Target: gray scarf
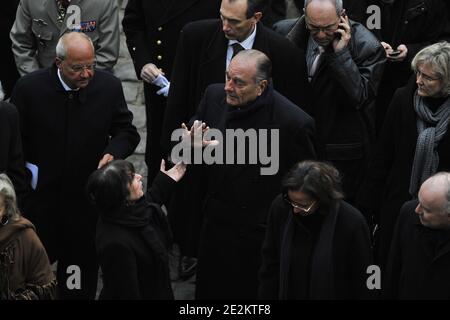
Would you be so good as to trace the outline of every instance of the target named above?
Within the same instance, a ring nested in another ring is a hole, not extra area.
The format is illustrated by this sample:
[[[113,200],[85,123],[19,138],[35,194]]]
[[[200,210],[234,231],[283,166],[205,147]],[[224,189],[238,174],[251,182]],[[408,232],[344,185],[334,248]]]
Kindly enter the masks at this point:
[[[418,136],[411,176],[409,192],[413,197],[417,197],[420,186],[424,181],[436,172],[439,164],[439,156],[437,150],[437,146],[447,132],[447,128],[450,120],[450,97],[433,113],[425,104],[422,97],[419,96],[416,89],[414,96],[414,109],[417,115],[417,122]]]

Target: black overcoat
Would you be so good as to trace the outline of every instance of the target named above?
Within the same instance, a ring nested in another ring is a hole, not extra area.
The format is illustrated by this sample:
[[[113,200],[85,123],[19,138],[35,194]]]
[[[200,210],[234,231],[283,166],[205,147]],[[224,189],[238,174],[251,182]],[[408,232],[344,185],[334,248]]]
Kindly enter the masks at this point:
[[[103,155],[109,153],[116,159],[122,159],[132,154],[140,139],[136,129],[132,124],[133,116],[126,105],[120,81],[110,73],[97,70],[89,85],[78,92],[65,92],[54,67],[37,71],[20,79],[15,88],[11,99],[19,111],[25,161],[35,164],[39,169],[36,189],[30,194],[27,200],[25,215],[35,224],[39,235],[52,261],[56,258],[58,249],[77,242],[79,247],[93,242],[94,231],[97,217],[90,208],[84,190],[88,176],[96,169]]]
[[[228,106],[225,101],[224,84],[215,84],[208,87],[195,118],[206,122],[210,128],[218,129],[225,135],[226,128],[259,129],[279,129],[279,169],[275,175],[261,175],[260,168],[262,164],[221,164],[205,165],[195,178],[196,185],[202,189],[203,193],[196,209],[203,211],[204,217],[200,242],[196,296],[200,299],[255,299],[257,295],[257,272],[260,262],[260,251],[264,235],[267,216],[270,203],[280,191],[281,178],[298,161],[316,158],[312,140],[314,127],[313,119],[295,105],[275,91],[273,91],[273,104],[266,104],[258,111],[243,119],[237,119],[231,127],[227,121]],[[269,151],[274,140],[269,140],[267,147]]]
[[[410,300],[441,299],[450,300],[450,276],[448,272],[450,265],[450,244],[448,231],[435,230],[424,227],[421,223],[418,214],[414,212],[418,204],[418,200],[413,200],[404,204],[401,210],[394,235],[388,262],[386,275],[383,287],[384,291],[384,297],[388,299],[405,299]],[[439,238],[441,238],[441,245],[435,245]]]
[[[6,173],[13,183],[16,193],[21,202],[23,196],[27,193],[29,189],[28,182],[25,171],[22,146],[19,125],[19,116],[17,110],[14,105],[6,102],[0,102],[0,173]]]

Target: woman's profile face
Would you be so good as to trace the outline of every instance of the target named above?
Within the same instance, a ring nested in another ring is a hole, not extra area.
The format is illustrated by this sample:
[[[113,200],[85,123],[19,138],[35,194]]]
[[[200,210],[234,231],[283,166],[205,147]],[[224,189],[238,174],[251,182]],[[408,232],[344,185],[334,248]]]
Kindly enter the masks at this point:
[[[444,88],[444,82],[434,70],[433,66],[428,63],[423,63],[417,67],[416,76],[416,83],[418,87],[418,95],[422,97],[438,97],[442,96],[443,86]]]
[[[135,201],[139,199],[143,196],[143,191],[142,180],[141,182],[142,177],[140,174],[134,173],[134,176],[132,182],[129,186],[130,196],[130,201]]]

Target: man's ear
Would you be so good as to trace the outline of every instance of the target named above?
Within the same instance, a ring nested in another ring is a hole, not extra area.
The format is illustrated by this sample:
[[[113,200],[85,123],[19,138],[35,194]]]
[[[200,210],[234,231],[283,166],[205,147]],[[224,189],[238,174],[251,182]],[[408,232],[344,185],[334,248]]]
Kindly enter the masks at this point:
[[[256,12],[253,17],[255,18],[256,22],[259,22],[262,18],[263,15],[262,12]]]
[[[261,82],[260,80],[259,87],[260,91],[258,92],[258,96],[262,95],[266,89],[268,84],[268,81],[266,80],[262,80]]]

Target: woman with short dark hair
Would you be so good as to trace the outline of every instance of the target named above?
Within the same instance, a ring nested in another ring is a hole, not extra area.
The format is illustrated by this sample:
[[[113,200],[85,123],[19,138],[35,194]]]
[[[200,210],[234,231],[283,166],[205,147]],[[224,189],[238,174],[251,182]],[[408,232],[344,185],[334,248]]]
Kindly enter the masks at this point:
[[[372,260],[369,231],[366,223],[360,212],[344,201],[338,171],[329,164],[312,161],[305,161],[295,165],[282,182],[283,193],[274,200],[270,210],[266,236],[262,251],[262,264],[259,276],[260,282],[259,293],[261,299],[362,299],[370,297],[366,282],[366,271]]]
[[[166,203],[176,182],[182,178],[186,169],[186,165],[181,163],[166,172],[164,159],[161,164],[160,172],[155,178],[151,187],[145,197],[142,187],[141,175],[136,173],[134,167],[130,162],[123,160],[115,160],[91,174],[87,184],[87,192],[89,197],[99,210],[100,214],[96,232],[96,249],[99,263],[103,273],[103,288],[99,299],[173,299],[169,273],[168,250],[170,246],[171,236],[166,217],[161,208],[162,203]]]

